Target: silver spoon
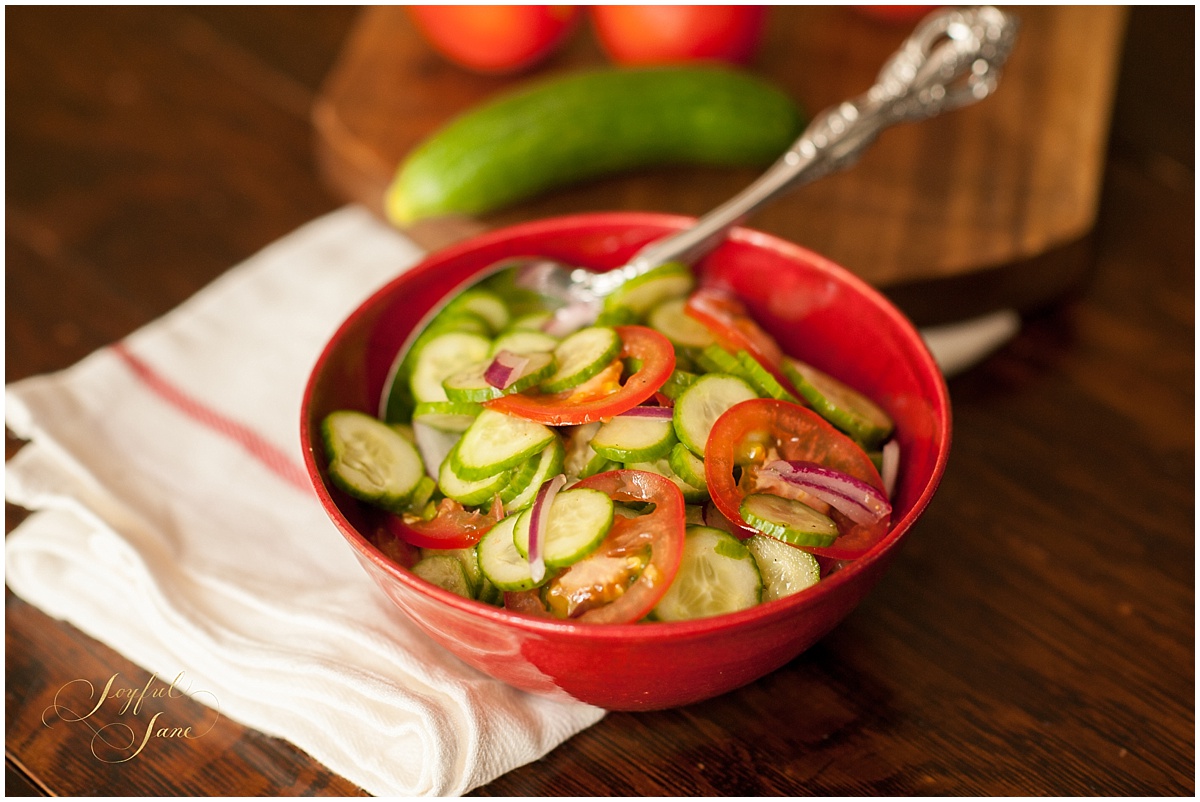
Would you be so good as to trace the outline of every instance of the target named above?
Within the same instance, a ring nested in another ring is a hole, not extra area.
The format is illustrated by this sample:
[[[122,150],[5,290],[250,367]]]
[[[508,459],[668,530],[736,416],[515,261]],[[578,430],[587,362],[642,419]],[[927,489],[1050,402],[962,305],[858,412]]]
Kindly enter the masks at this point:
[[[594,321],[602,308],[603,298],[628,281],[668,262],[692,263],[717,246],[732,227],[789,190],[853,165],[883,129],[897,123],[921,120],[977,102],[991,94],[998,85],[1001,68],[1012,50],[1018,25],[1016,18],[995,8],[988,6],[944,9],[928,15],[885,64],[872,87],[862,94],[818,113],[797,141],[759,178],[739,194],[702,217],[690,227],[644,246],[624,266],[601,274],[536,258],[509,259],[492,267],[488,274],[507,268],[517,271],[516,283],[561,303],[557,315],[569,317],[571,328]]]

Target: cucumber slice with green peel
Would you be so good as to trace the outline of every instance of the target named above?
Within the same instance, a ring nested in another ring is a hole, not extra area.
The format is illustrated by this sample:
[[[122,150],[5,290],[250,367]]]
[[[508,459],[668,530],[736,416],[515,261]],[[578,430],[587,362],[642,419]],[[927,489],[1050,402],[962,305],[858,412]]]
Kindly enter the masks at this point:
[[[664,301],[653,308],[647,318],[648,325],[664,334],[675,346],[682,348],[704,349],[714,344],[715,340],[709,329],[697,320],[684,312],[686,299],[682,297]]]
[[[605,310],[626,307],[640,318],[665,301],[686,296],[695,287],[695,279],[690,268],[679,262],[670,262],[652,269],[646,273],[626,282],[605,298],[604,305]]]
[[[654,619],[661,621],[682,621],[730,613],[750,608],[760,603],[763,587],[760,571],[750,550],[736,537],[719,529],[703,526],[687,526],[681,562],[675,579],[653,611]]]
[[[494,606],[503,606],[504,596],[504,591],[496,586],[485,576],[481,575],[480,586],[475,597],[480,602]]]
[[[674,471],[668,458],[661,458],[653,461],[633,463],[625,463],[624,468],[632,470],[640,470],[658,474],[669,479],[679,488],[686,503],[697,504],[708,500],[709,494],[706,485],[695,486],[686,481]]]
[[[546,480],[563,472],[565,450],[561,441],[556,437],[541,453],[531,459],[527,464],[533,465],[533,470],[526,479],[523,469],[515,470],[509,487],[502,491],[501,496],[505,511],[510,514],[520,511],[530,506],[536,498],[537,491]],[[519,481],[521,486],[515,486]]]
[[[786,358],[782,366],[784,373],[814,410],[834,426],[860,442],[869,450],[876,448],[893,432],[894,424],[889,415],[870,398],[841,381],[799,360]]]
[[[591,440],[591,446],[595,453],[601,457],[616,462],[640,462],[651,461],[666,456],[677,442],[672,418],[656,419],[628,416],[616,416],[603,424]]]
[[[485,401],[499,397],[504,394],[500,389],[488,383],[483,375],[491,361],[487,360],[471,366],[452,375],[443,381],[443,388],[447,399],[451,402],[463,402],[480,404]]]
[[[496,293],[480,288],[473,288],[462,293],[453,299],[446,307],[442,314],[453,314],[457,312],[464,312],[475,315],[484,320],[492,334],[502,331],[509,325],[511,316],[507,305]]]
[[[466,431],[484,409],[481,404],[473,402],[438,401],[418,403],[414,408],[412,419],[439,431],[460,433]]]
[[[697,364],[703,370],[709,373],[721,373],[736,376],[748,381],[749,377],[745,374],[743,366],[735,354],[729,352],[719,345],[712,344],[699,351],[696,355]]]
[[[678,440],[703,459],[706,442],[713,424],[720,415],[738,403],[757,398],[757,393],[745,380],[729,374],[712,373],[703,375],[684,390],[676,400],[674,410],[674,423]]]
[[[449,400],[442,383],[449,377],[487,358],[491,348],[491,339],[478,334],[463,332],[446,332],[438,335],[427,342],[417,355],[410,380],[412,396],[417,403]]]
[[[442,384],[449,401],[482,402],[508,394],[518,393],[536,386],[551,375],[555,368],[553,357],[550,353],[541,352],[520,355],[527,363],[511,381],[507,387],[501,388],[493,386],[487,379],[487,372],[493,362],[492,358],[471,366],[447,378]]]
[[[597,456],[591,446],[591,440],[602,424],[599,420],[588,423],[564,428],[565,459],[563,471],[571,482],[582,477],[582,471]]]
[[[422,548],[419,553],[422,560],[437,556],[449,556],[459,561],[473,597],[477,597],[484,578],[479,567],[477,549],[473,546],[468,548],[454,549],[434,549]]]
[[[676,443],[672,448],[668,456],[668,463],[675,474],[687,484],[695,488],[707,491],[707,484],[704,461],[693,453],[683,443]]]
[[[491,501],[510,481],[511,471],[502,471],[478,480],[465,480],[454,471],[455,455],[459,445],[455,445],[440,467],[437,482],[442,494],[466,506],[479,506]]]
[[[580,330],[567,337],[555,348],[554,357],[557,367],[556,372],[542,383],[541,389],[548,393],[562,392],[582,384],[600,373],[616,358],[622,347],[621,340],[613,328],[592,326]]]
[[[520,515],[510,515],[502,519],[485,534],[477,545],[480,568],[485,578],[496,588],[501,591],[519,591],[533,589],[538,583],[533,580],[529,560],[515,548],[513,533]],[[554,574],[548,574],[544,579],[548,580]]]
[[[739,351],[736,356],[741,369],[740,373],[759,393],[761,397],[788,401],[799,404],[799,399],[789,390],[783,386],[776,377],[761,364],[747,351]]]
[[[527,313],[513,319],[509,326],[509,332],[528,331],[532,331],[542,333],[542,328],[553,318],[553,313],[549,311],[537,311]]]
[[[750,494],[742,500],[739,511],[746,524],[764,534],[796,546],[826,547],[832,544],[839,535],[836,523],[829,517],[799,501],[769,494]]]
[[[474,599],[474,592],[467,578],[461,562],[454,556],[443,554],[423,558],[412,566],[412,573],[429,582],[464,598]]]
[[[502,350],[517,354],[529,354],[543,352],[552,352],[560,344],[558,339],[540,331],[528,330],[510,330],[496,338],[493,344],[491,355],[494,356]]]
[[[593,325],[613,327],[614,326],[634,324],[638,322],[638,315],[630,308],[623,306],[618,306],[611,308],[606,308],[601,311]]]
[[[759,568],[763,581],[762,602],[772,601],[798,592],[817,583],[820,579],[820,566],[814,555],[772,537],[755,535],[742,541],[751,552]]]
[[[699,374],[684,370],[677,367],[658,390],[672,400],[677,400],[684,390],[699,378]]]
[[[390,509],[402,507],[413,494],[425,473],[424,464],[415,445],[390,426],[364,412],[341,410],[329,414],[322,423],[322,432],[331,480],[334,484],[353,497]]]
[[[483,479],[516,466],[541,451],[558,436],[553,430],[539,423],[502,413],[485,407],[466,431],[453,453],[455,474],[466,480]]]
[[[595,550],[604,539],[611,527],[614,513],[613,501],[606,493],[588,488],[575,488],[559,492],[551,502],[541,550],[545,565],[550,568],[566,567],[582,559]],[[523,557],[527,558],[533,509],[529,508],[521,513],[513,533],[514,546]]]

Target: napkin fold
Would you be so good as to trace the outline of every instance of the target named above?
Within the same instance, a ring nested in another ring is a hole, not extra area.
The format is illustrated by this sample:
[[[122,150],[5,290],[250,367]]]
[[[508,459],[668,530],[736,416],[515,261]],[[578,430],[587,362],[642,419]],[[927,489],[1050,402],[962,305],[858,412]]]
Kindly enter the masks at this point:
[[[27,443],[6,466],[5,498],[33,511],[6,541],[6,582],[17,596],[84,631],[166,681],[184,672],[193,697],[240,723],[288,741],[375,796],[460,795],[542,755],[604,715],[597,707],[553,701],[517,691],[466,665],[418,631],[371,583],[320,506],[301,467],[298,423],[303,386],[323,344],[347,315],[373,291],[419,259],[420,249],[358,207],[348,207],[314,221],[232,269],[174,311],[66,370],[17,382],[6,388],[6,425]]]

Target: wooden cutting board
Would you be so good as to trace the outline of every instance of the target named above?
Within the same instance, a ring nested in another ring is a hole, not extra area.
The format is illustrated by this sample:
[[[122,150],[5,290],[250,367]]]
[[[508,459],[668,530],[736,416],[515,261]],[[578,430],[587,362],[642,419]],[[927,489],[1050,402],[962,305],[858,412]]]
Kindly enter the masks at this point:
[[[748,224],[825,254],[886,292],[918,322],[940,322],[1008,305],[1026,309],[1054,300],[1086,274],[1089,236],[1096,216],[1110,116],[1127,14],[1127,8],[1069,6],[1016,8],[1022,29],[997,93],[980,103],[935,119],[888,129],[853,169],[802,188],[756,215]],[[400,161],[412,147],[455,115],[520,82],[566,70],[605,63],[587,26],[579,28],[564,51],[532,74],[515,77],[476,76],[442,61],[418,36],[401,7],[365,8],[312,109],[320,168],[336,192],[381,214],[383,193]],[[786,89],[810,114],[865,90],[910,29],[872,21],[842,7],[772,6],[766,42],[752,68]],[[421,223],[406,232],[425,248],[437,248],[483,230],[535,218],[595,210],[641,210],[700,215],[744,188],[757,174],[754,170],[663,167],[583,183],[478,219],[442,219]]]

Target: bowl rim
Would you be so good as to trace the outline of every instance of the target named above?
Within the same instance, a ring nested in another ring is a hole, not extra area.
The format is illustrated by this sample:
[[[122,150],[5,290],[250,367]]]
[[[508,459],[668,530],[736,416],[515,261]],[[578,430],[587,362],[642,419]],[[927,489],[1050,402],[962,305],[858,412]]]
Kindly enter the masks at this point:
[[[795,615],[796,609],[814,605],[892,553],[930,503],[944,475],[952,439],[952,412],[945,378],[913,323],[875,288],[825,256],[766,232],[739,225],[730,230],[725,240],[774,251],[790,261],[798,261],[833,276],[867,298],[899,328],[908,332],[933,380],[934,396],[929,399],[934,417],[946,422],[929,480],[905,516],[871,550],[805,590],[737,612],[686,621],[596,625],[530,616],[462,597],[418,578],[389,559],[344,517],[322,479],[309,424],[314,386],[341,336],[362,315],[393,292],[393,287],[415,271],[424,270],[496,243],[587,227],[682,229],[695,222],[694,217],[654,212],[587,212],[537,219],[489,231],[427,254],[372,293],[340,322],[323,346],[303,389],[300,419],[301,448],[305,469],[324,511],[360,557],[416,593],[448,605],[460,613],[530,633],[571,640],[629,642],[657,636],[680,639],[742,629],[749,623],[766,624]]]

